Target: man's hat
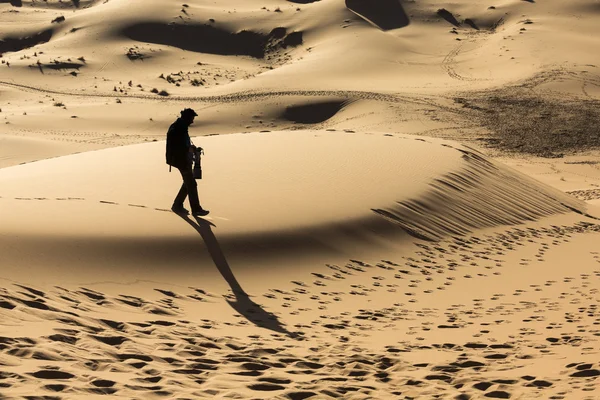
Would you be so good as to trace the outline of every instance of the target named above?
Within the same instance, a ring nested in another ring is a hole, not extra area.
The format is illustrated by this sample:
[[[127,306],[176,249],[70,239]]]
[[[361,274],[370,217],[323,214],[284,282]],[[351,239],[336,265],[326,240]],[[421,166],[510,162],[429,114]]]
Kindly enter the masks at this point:
[[[187,116],[195,116],[199,115],[192,109],[190,108],[186,108],[180,112],[182,117]]]

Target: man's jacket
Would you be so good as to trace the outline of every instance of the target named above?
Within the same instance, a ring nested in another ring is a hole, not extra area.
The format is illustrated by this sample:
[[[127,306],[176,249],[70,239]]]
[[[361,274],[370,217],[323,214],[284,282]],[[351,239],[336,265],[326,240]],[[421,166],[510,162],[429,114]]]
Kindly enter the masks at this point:
[[[189,164],[189,149],[191,145],[191,142],[188,131],[188,127],[179,117],[169,128],[167,133],[166,150],[166,163],[176,168],[187,168]]]

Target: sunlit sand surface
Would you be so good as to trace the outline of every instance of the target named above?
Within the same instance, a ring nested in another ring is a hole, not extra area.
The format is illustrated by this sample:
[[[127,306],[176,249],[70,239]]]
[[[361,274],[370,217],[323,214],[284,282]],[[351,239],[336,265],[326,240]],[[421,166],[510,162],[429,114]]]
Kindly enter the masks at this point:
[[[178,4],[161,1],[49,1],[11,0],[0,5],[0,399],[85,399],[114,397],[132,399],[262,398],[293,399],[598,399],[600,316],[600,244],[599,71],[597,5],[589,1],[426,2],[343,0],[192,1]],[[182,178],[165,164],[165,134],[185,106],[199,113],[189,132],[194,142],[204,148],[203,179],[198,181],[199,201],[211,212],[205,219],[177,215],[169,210]]]

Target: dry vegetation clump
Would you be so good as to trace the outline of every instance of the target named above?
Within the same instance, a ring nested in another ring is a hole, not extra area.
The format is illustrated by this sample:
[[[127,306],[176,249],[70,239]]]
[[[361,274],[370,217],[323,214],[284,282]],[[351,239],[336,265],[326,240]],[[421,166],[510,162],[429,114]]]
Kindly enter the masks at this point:
[[[148,57],[137,49],[135,48],[129,48],[126,54],[126,55],[131,61],[138,60],[142,60]]]
[[[163,96],[169,96],[169,93],[165,90],[160,90],[160,91],[156,88],[154,88],[150,91],[153,93]]]
[[[561,157],[565,154],[600,148],[600,101],[588,99],[561,99],[543,95],[537,96],[519,91],[500,91],[466,97],[455,97],[455,101],[463,106],[462,112],[467,118],[476,120],[479,124],[488,129],[491,135],[487,137],[477,138],[488,146],[502,150],[552,158]]]

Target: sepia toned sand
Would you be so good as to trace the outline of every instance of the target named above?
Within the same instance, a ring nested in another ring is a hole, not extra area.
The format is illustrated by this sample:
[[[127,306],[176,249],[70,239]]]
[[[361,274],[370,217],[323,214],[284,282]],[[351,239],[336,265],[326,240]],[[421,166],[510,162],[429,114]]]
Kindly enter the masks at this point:
[[[589,1],[502,1],[497,3],[377,0],[158,1],[48,1],[12,0],[0,4],[0,399],[224,399],[597,399],[600,366],[600,106],[597,5]],[[178,216],[169,210],[182,179],[164,163],[165,132],[185,106],[199,113],[189,132],[194,142],[205,149],[199,195],[208,217]]]

